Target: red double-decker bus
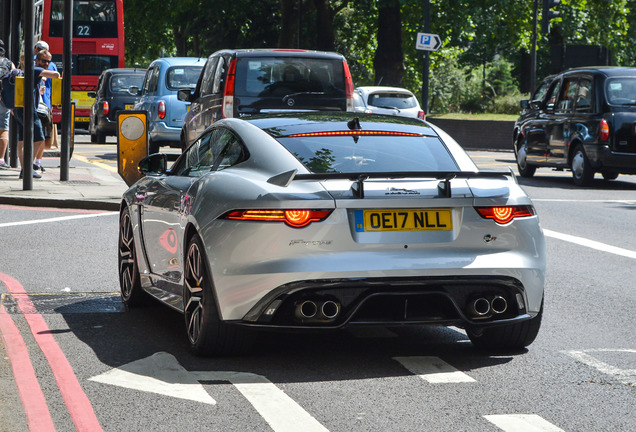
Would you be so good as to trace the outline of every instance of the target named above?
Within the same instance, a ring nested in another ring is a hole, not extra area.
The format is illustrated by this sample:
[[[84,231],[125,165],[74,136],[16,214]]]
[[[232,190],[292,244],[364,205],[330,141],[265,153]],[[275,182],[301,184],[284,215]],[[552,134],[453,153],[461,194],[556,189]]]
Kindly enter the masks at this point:
[[[90,108],[94,99],[87,96],[88,92],[97,90],[98,76],[106,69],[124,67],[124,21],[123,0],[73,0],[73,24],[71,98],[76,103],[75,114],[76,126],[83,127],[88,124]],[[41,40],[48,42],[53,61],[64,76],[62,60],[63,42],[64,0],[44,0],[43,4]],[[58,122],[62,119],[59,111],[54,109],[54,121]]]

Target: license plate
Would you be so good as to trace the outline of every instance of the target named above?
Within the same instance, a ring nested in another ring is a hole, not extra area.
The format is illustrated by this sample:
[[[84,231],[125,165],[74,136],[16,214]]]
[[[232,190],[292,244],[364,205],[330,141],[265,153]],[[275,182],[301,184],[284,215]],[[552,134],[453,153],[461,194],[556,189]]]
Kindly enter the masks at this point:
[[[125,104],[125,110],[133,110],[134,105],[132,104]]]
[[[355,228],[357,232],[409,231],[443,230],[445,231],[452,230],[452,213],[451,209],[381,209],[377,210],[357,210],[354,212],[355,222]]]

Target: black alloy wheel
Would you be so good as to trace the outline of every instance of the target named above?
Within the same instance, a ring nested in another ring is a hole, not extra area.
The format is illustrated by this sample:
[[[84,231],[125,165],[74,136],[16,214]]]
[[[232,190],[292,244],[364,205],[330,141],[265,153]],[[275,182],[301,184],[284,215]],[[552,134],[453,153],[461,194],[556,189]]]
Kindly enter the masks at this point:
[[[141,287],[139,271],[130,214],[128,208],[123,208],[120,216],[118,253],[120,291],[121,297],[126,306],[131,307],[138,306],[144,303],[146,296]]]
[[[185,263],[184,288],[183,294],[184,310],[186,328],[191,350],[197,355],[205,356],[234,354],[242,352],[249,348],[249,336],[246,330],[235,326],[229,325],[220,319],[213,290],[213,286],[202,241],[198,235],[194,235],[188,246]]]

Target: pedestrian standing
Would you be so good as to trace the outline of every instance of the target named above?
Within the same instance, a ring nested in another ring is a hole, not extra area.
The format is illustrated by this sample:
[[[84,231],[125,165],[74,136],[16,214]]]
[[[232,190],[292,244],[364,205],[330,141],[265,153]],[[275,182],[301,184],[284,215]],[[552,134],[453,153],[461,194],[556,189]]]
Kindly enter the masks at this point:
[[[33,73],[34,79],[33,83],[25,83],[25,93],[30,88],[32,89],[34,101],[33,110],[33,124],[34,158],[38,149],[44,146],[45,137],[41,122],[36,111],[40,98],[40,85],[43,78],[59,78],[60,74],[55,71],[51,71],[35,66]],[[23,152],[24,144],[23,140],[24,108],[14,108],[12,111],[15,118],[19,125],[18,132],[18,156],[22,168],[20,172],[20,178],[22,178],[24,169],[24,163],[32,163],[35,161],[23,161]],[[33,171],[33,178],[41,178],[41,175]]]
[[[44,169],[42,166],[42,158],[45,149],[57,148],[57,125],[51,121],[49,125],[43,125],[45,128],[45,141],[44,145],[35,156],[34,169],[39,169],[44,173]],[[52,60],[52,56],[49,51],[49,46],[47,42],[40,40],[34,46],[35,59],[36,63],[35,65],[51,71],[58,71],[56,64]],[[49,113],[52,113],[52,105],[51,101],[52,87],[52,79],[48,78],[44,81],[44,93],[42,93],[42,97],[44,104],[48,107]],[[40,63],[38,65],[38,59],[40,59]],[[46,54],[42,52],[46,50]]]
[[[6,169],[11,167],[6,163],[5,158],[7,152],[9,137],[10,109],[6,107],[0,99],[0,169]],[[4,47],[4,43],[0,38],[0,78],[5,75],[6,72],[15,69],[14,64],[5,56],[6,52]]]

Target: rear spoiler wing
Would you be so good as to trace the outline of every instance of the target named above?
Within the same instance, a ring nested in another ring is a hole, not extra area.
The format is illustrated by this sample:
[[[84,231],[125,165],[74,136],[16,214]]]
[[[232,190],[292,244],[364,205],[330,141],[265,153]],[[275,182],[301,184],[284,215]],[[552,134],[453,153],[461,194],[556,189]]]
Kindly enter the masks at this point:
[[[466,179],[477,178],[502,178],[511,177],[516,183],[516,177],[511,169],[507,171],[431,171],[385,172],[334,173],[319,173],[297,174],[297,170],[295,169],[271,177],[267,182],[275,185],[286,187],[293,181],[298,180],[348,180],[356,182],[352,188],[359,198],[364,198],[364,190],[363,185],[365,180],[372,179],[392,179],[413,178],[434,179],[441,180],[438,186],[438,193],[440,197],[451,197],[451,192],[450,181],[455,178],[462,178]]]

